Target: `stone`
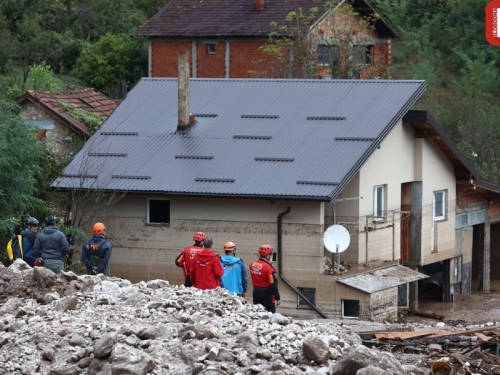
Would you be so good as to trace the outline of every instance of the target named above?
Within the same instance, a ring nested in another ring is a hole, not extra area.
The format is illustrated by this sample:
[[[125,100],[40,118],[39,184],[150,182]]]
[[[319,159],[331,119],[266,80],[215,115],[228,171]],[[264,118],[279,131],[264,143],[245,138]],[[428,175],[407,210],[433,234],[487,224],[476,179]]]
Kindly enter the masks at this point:
[[[156,366],[154,361],[151,356],[146,353],[122,344],[117,344],[114,348],[111,356],[112,374],[129,375],[145,375],[151,372]]]
[[[113,348],[116,342],[116,334],[114,333],[106,333],[99,339],[95,342],[94,347],[94,356],[97,358],[104,358],[110,355]]]
[[[341,359],[339,359],[332,368],[331,375],[357,375],[358,370],[371,366],[379,368],[387,375],[406,375],[406,373],[402,366],[391,353],[374,350],[361,345],[356,345],[345,350]]]
[[[306,358],[315,362],[321,364],[325,363],[328,359],[330,355],[328,343],[318,335],[314,333],[309,333],[305,338],[303,342],[302,348],[304,355]]]

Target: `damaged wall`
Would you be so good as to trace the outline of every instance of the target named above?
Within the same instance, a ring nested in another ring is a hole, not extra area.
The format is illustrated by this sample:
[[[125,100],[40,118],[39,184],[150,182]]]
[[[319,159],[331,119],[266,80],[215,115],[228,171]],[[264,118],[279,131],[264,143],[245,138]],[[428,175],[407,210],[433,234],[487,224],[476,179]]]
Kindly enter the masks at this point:
[[[67,160],[74,156],[76,149],[76,144],[73,137],[80,137],[60,120],[48,113],[40,107],[29,101],[26,101],[21,104],[21,110],[19,116],[27,120],[53,121],[54,125],[54,128],[46,131],[46,136],[45,141],[47,150],[51,152],[55,156],[58,161],[62,161]]]

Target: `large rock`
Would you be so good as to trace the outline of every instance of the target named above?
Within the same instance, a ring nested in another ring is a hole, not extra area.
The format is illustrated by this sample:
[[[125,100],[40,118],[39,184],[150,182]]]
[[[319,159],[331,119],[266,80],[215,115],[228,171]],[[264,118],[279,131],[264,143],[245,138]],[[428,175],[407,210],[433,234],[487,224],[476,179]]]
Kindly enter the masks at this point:
[[[114,348],[111,356],[112,370],[112,375],[144,375],[150,373],[156,366],[151,356],[146,353],[122,344],[117,344]]]
[[[315,362],[321,364],[325,363],[328,359],[330,355],[328,343],[325,340],[315,333],[309,333],[305,338],[303,342],[302,347],[303,353],[306,358]]]
[[[370,373],[369,370],[376,371],[381,374],[378,369],[382,370],[385,375],[406,375],[406,372],[401,365],[391,353],[382,352],[360,345],[356,345],[344,351],[343,355],[334,366],[330,375],[364,375],[375,374],[375,372]],[[361,374],[357,371],[368,368],[368,370],[364,370]]]

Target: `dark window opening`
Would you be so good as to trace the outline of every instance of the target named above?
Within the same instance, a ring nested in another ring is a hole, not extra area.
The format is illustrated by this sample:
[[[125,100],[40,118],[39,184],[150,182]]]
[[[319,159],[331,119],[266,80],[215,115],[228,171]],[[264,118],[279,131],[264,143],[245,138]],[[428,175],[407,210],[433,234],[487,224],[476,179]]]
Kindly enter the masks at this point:
[[[342,317],[354,317],[359,318],[359,300],[342,300]]]
[[[215,54],[216,52],[216,44],[215,44],[209,43],[211,44],[207,44],[206,47],[207,54]]]
[[[325,66],[338,67],[339,63],[338,49],[334,46],[323,45],[319,45],[317,49],[317,63],[321,66]]]
[[[170,200],[165,200],[149,199],[148,204],[148,217],[147,224],[161,224],[166,225],[170,223]]]
[[[315,300],[316,293],[316,289],[312,288],[306,288],[298,287],[297,290],[303,294],[313,305],[316,305]],[[303,298],[298,295],[298,306],[309,306],[309,305]]]

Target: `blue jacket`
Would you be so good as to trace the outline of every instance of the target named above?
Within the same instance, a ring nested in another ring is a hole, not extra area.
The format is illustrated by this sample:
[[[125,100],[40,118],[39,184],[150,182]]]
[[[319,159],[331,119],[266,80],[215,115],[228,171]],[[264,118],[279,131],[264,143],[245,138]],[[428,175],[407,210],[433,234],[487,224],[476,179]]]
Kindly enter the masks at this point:
[[[40,257],[40,256],[44,259],[53,259],[62,260],[63,255],[69,254],[69,244],[64,234],[58,230],[55,226],[47,226],[37,237],[34,246],[34,253],[35,257]]]
[[[222,286],[229,291],[237,294],[241,294],[246,293],[248,284],[246,268],[242,259],[231,255],[226,255],[221,258],[221,264],[224,270],[224,274],[221,279]]]
[[[110,260],[112,249],[111,243],[105,240],[104,235],[94,235],[91,239],[84,243],[82,248],[81,259],[82,263],[86,266],[88,270],[92,270],[95,266],[97,269],[97,273],[102,273],[105,268],[107,267]],[[96,262],[96,258],[99,258],[98,262]]]
[[[32,267],[34,266],[34,262],[36,258],[33,248],[37,235],[29,229],[27,228],[20,232],[22,236],[22,242],[24,258],[24,261]]]

